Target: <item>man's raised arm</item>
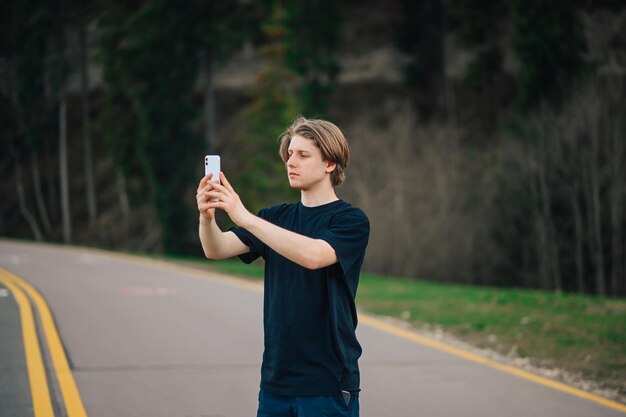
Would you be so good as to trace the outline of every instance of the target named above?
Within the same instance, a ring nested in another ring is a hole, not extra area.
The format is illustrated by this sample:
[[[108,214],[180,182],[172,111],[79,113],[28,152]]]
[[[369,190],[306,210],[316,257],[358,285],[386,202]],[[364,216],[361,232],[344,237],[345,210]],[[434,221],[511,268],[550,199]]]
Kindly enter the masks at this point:
[[[200,213],[199,222],[199,235],[205,256],[210,259],[223,259],[247,253],[250,249],[232,232],[222,232],[215,220],[215,209],[209,207],[209,197],[207,193],[214,189],[215,182],[210,181],[213,174],[209,174],[201,180],[197,191],[197,206]]]
[[[337,263],[337,257],[333,248],[324,240],[311,238],[282,228],[264,220],[250,213],[243,205],[235,191],[222,173],[221,178],[223,185],[211,184],[212,190],[206,192],[208,197],[218,200],[206,204],[212,209],[219,208],[227,212],[232,221],[239,226],[243,227],[271,248],[286,258],[308,269],[318,269]],[[214,229],[209,228],[211,237],[217,240],[217,236],[213,237]],[[236,251],[236,245],[232,244],[232,250]],[[211,250],[216,246],[211,244]],[[240,240],[239,242],[249,250]],[[229,234],[224,232],[223,237]],[[226,245],[227,241],[222,243]]]

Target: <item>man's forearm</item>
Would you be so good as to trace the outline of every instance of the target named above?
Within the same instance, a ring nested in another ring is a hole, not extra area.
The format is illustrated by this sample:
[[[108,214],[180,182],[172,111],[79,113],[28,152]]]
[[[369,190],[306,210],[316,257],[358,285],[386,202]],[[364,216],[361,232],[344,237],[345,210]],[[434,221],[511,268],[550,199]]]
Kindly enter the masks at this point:
[[[212,259],[221,259],[220,250],[224,245],[222,244],[223,234],[221,230],[214,219],[209,222],[200,215],[199,228],[199,235],[202,247],[206,257]]]
[[[308,269],[316,269],[328,266],[337,262],[337,257],[332,247],[325,241],[308,237],[282,228],[251,214],[246,221],[244,227],[271,248],[286,258]]]

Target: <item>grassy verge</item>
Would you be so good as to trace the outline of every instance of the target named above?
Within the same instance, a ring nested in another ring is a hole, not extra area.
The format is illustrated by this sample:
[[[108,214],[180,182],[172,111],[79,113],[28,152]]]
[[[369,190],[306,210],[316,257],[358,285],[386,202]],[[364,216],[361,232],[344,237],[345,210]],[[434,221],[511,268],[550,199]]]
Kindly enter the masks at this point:
[[[437,283],[363,274],[360,282],[357,302],[360,309],[373,314],[395,317],[409,322],[419,328],[438,327],[460,339],[480,348],[488,348],[502,354],[531,359],[536,366],[562,369],[599,383],[606,388],[617,390],[621,395],[626,395],[626,299],[605,299],[596,297],[528,290],[479,287]],[[248,265],[232,260],[213,262],[187,258],[167,258],[178,263],[202,269],[211,269],[260,280],[263,274],[262,265]]]
[[[488,348],[503,354],[530,358],[535,366],[560,368],[598,382],[605,387],[618,390],[622,395],[626,393],[626,299],[604,299],[595,297],[515,289],[489,288],[425,282],[369,275],[365,274],[360,283],[358,298],[359,307],[371,313],[402,318],[418,327],[437,326],[461,339],[481,348]]]

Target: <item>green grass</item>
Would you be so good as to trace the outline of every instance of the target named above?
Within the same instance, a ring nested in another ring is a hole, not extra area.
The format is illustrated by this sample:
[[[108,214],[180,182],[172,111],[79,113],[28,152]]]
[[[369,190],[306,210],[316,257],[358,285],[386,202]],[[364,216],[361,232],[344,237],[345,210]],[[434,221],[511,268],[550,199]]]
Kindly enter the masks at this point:
[[[530,290],[467,286],[362,274],[356,302],[361,310],[373,314],[400,318],[420,328],[437,326],[459,338],[478,347],[491,349],[503,354],[512,353],[520,357],[529,357],[536,366],[561,368],[598,382],[605,387],[619,390],[622,395],[626,393],[626,298],[604,298]],[[195,258],[171,258],[166,258],[184,265],[259,279],[263,276],[262,264],[246,265],[236,260],[216,261],[200,261]]]
[[[536,365],[561,368],[600,382],[607,387],[626,392],[626,299],[606,299],[595,297],[527,290],[478,287],[416,281],[363,274],[357,299],[360,308],[371,313],[402,318],[419,327],[427,326],[438,326],[458,337],[479,347],[488,348],[504,354],[515,352],[518,356],[531,358]]]

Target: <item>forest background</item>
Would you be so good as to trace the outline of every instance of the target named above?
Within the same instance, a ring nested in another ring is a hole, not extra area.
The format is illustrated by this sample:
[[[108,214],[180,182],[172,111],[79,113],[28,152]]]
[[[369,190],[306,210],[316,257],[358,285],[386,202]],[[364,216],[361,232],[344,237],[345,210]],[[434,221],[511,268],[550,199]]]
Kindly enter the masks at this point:
[[[226,1],[19,0],[0,4],[0,236],[81,244],[141,252],[200,255],[194,192],[203,173],[203,155],[221,154],[223,169],[250,210],[299,197],[288,188],[283,164],[277,153],[277,137],[297,115],[327,118],[341,127],[351,144],[352,155],[346,183],[338,189],[339,196],[367,211],[373,228],[365,268],[369,272],[448,282],[534,288],[611,296],[626,295],[626,9],[623,1],[459,0],[342,0]]]

